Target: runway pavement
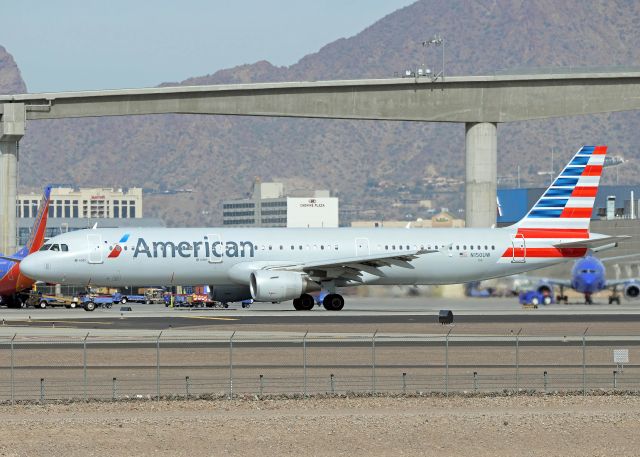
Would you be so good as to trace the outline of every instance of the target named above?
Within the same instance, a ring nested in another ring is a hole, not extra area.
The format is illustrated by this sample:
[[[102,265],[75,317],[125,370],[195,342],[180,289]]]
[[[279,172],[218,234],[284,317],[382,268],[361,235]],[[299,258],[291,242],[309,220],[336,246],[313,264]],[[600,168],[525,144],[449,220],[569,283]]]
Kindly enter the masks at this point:
[[[528,330],[539,329],[560,333],[564,330],[575,332],[584,327],[602,329],[619,334],[634,334],[640,327],[640,304],[625,302],[621,305],[595,304],[551,305],[534,309],[522,309],[516,298],[454,299],[414,297],[408,298],[370,298],[348,297],[345,309],[339,312],[329,312],[318,306],[311,311],[295,311],[289,302],[277,304],[254,303],[248,310],[232,304],[228,309],[188,308],[167,308],[161,305],[127,304],[133,311],[122,311],[119,304],[110,309],[98,309],[93,312],[76,309],[55,308],[43,310],[35,309],[0,309],[1,324],[3,329],[71,328],[82,329],[162,330],[169,329],[265,331],[302,331],[306,329],[337,332],[364,331],[421,332],[441,333],[448,328],[438,325],[438,312],[442,309],[452,309],[457,332],[501,333],[522,327]]]

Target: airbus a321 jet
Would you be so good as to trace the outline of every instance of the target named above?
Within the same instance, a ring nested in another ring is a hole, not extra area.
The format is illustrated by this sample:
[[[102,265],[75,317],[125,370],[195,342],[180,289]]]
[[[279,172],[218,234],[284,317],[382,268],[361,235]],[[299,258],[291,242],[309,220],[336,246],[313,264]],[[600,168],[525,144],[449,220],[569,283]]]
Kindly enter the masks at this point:
[[[336,291],[341,287],[365,284],[401,285],[460,283],[516,274],[584,256],[589,249],[598,250],[615,246],[620,238],[590,233],[589,224],[606,152],[606,146],[586,146],[580,149],[527,215],[515,225],[504,228],[424,229],[366,229],[344,228],[329,229],[243,228],[177,228],[93,229],[76,231],[53,237],[39,252],[29,255],[22,263],[22,271],[32,278],[52,283],[111,286],[140,285],[213,285],[213,300],[229,302],[251,299],[266,302],[280,302],[293,299],[295,310],[308,310],[315,306],[311,291],[328,290],[322,305],[329,310],[341,310],[345,299]]]
[[[21,293],[31,287],[35,282],[31,279],[24,276],[21,271],[20,262],[29,254],[37,251],[42,247],[45,235],[46,224],[47,222],[51,188],[46,186],[44,193],[31,233],[30,238],[26,246],[22,248],[11,256],[0,255],[0,304],[12,307],[19,307],[24,306],[24,298]]]

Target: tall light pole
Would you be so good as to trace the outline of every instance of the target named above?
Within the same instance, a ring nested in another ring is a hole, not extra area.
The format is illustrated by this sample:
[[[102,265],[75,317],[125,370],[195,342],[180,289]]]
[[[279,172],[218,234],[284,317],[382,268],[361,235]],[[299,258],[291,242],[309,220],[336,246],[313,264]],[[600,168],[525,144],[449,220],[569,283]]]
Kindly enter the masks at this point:
[[[441,56],[442,60],[441,65],[441,71],[437,74],[430,76],[434,81],[440,77],[444,81],[445,69],[445,42],[443,37],[439,35],[435,35],[432,39],[428,40],[422,42],[423,47],[436,46],[441,46],[442,50]]]

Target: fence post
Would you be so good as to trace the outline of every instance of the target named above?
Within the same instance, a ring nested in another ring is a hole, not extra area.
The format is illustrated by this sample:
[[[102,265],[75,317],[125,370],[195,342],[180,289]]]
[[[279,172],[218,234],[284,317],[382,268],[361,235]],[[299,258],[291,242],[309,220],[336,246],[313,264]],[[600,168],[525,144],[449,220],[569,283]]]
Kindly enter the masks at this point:
[[[449,336],[453,328],[451,328],[447,334],[445,338],[445,395],[448,396],[449,384],[449,359],[448,355],[449,349]]]
[[[190,395],[190,377],[188,376],[186,376],[185,380],[186,394],[186,398],[189,399]]]
[[[617,370],[613,370],[613,388],[616,389],[617,389],[617,374],[618,374]]]
[[[83,393],[84,401],[88,401],[88,391],[87,393],[88,388],[87,384],[88,380],[87,371],[87,347],[86,342],[89,335],[89,331],[83,340]]]
[[[406,394],[406,377],[407,373],[403,371],[402,378],[403,394]]]
[[[40,381],[40,403],[43,404],[44,402],[45,397],[45,393],[44,378],[41,378]]]
[[[156,345],[156,391],[157,401],[160,401],[160,339],[163,332],[161,330],[157,338]]]
[[[335,392],[334,375],[335,374],[330,374],[330,389],[332,394],[336,393]]]
[[[306,340],[308,333],[308,329],[303,337],[303,396],[307,398],[307,363],[306,344]]]
[[[522,330],[522,328],[521,327],[515,336],[516,350],[516,392],[520,391],[519,390],[519,336]]]
[[[586,395],[586,334],[589,328],[587,327],[584,332],[582,338],[582,376],[583,392],[583,396]]]
[[[259,377],[259,395],[261,396],[263,395],[264,385],[264,378],[262,374],[260,374]]]
[[[475,393],[476,391],[477,393],[478,389],[477,373],[475,370],[473,373],[473,387]]]
[[[372,337],[372,394],[374,394],[375,396],[376,390],[376,352],[375,341],[378,330],[377,328]]]
[[[543,380],[544,392],[547,393],[548,383],[548,375],[547,371],[544,371],[543,376]]]
[[[233,399],[233,339],[235,335],[236,331],[234,331],[231,336],[229,340],[229,397],[228,397],[230,400]]]
[[[113,377],[112,382],[112,401],[115,401],[117,397],[117,378],[115,377]]]
[[[11,402],[13,406],[15,403],[15,394],[14,371],[14,341],[16,337],[17,333],[16,335],[15,333],[11,340],[10,357],[10,361],[11,367],[10,365],[11,394]]]

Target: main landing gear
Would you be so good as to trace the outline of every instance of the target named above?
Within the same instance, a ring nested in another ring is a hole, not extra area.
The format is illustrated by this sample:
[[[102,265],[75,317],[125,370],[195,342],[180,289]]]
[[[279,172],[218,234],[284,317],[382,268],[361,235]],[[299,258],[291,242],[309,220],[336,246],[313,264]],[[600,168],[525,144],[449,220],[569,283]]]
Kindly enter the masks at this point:
[[[333,293],[325,295],[322,304],[326,310],[333,311],[338,311],[343,309],[344,305],[344,298],[340,294]],[[293,305],[295,309],[300,311],[303,310],[307,311],[312,309],[315,304],[314,298],[309,294],[302,294],[300,297],[293,300]]]
[[[303,294],[298,298],[293,299],[293,305],[295,309],[300,311],[303,310],[307,311],[312,309],[315,305],[315,301],[313,297],[309,294]]]
[[[326,310],[333,311],[339,311],[343,309],[344,305],[344,298],[340,295],[335,293],[331,293],[326,295],[323,300],[323,305]]]

